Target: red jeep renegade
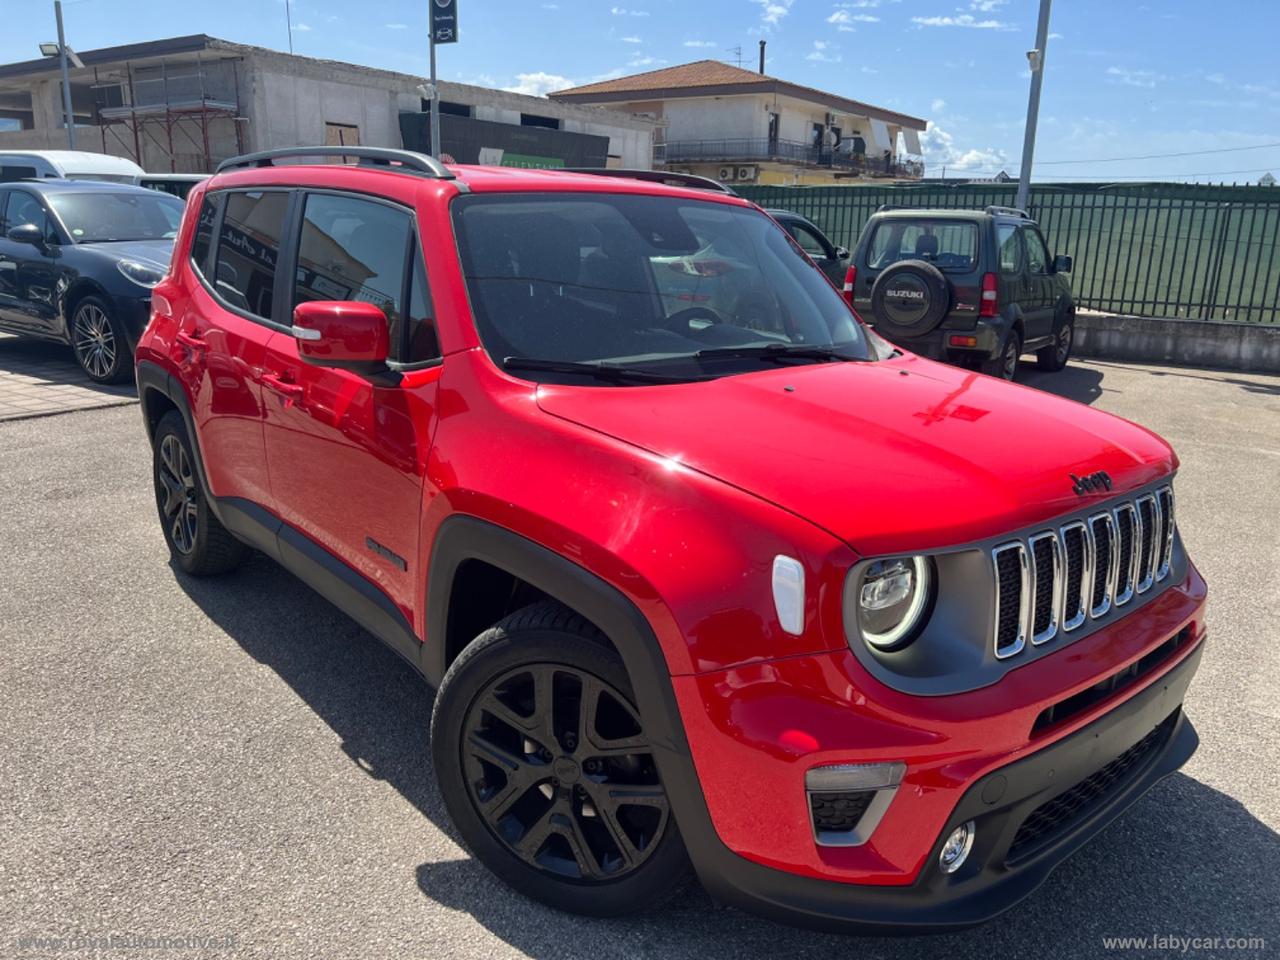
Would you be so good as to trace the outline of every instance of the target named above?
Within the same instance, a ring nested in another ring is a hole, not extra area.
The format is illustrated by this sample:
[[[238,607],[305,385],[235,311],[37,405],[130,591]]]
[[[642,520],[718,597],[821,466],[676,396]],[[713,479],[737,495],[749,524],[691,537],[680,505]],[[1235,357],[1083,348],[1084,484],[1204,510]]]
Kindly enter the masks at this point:
[[[253,548],[273,557],[397,651],[437,689],[431,732],[435,771],[458,832],[480,860],[522,893],[565,910],[608,916],[661,902],[693,871],[717,899],[802,924],[852,930],[947,929],[983,921],[1023,899],[1060,862],[1191,756],[1198,740],[1181,707],[1203,648],[1205,585],[1186,555],[1174,522],[1174,452],[1148,430],[1081,405],[903,353],[875,337],[785,231],[755,206],[699,178],[615,171],[563,172],[454,167],[402,150],[350,149],[353,165],[295,162],[334,153],[326,146],[237,157],[192,191],[169,273],[154,291],[152,320],[135,353],[160,518],[175,563],[191,576],[228,572]]]

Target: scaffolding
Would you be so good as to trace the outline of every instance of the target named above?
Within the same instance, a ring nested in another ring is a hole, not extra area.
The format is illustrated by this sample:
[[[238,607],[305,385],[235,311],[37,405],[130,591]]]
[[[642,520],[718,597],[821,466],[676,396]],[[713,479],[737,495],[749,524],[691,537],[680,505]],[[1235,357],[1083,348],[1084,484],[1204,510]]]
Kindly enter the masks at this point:
[[[247,121],[239,113],[239,58],[223,58],[208,64],[197,55],[194,61],[185,60],[171,66],[167,59],[135,71],[133,64],[126,63],[123,80],[99,77],[96,66],[94,72],[95,111],[104,153],[126,154],[143,168],[159,172],[156,162],[147,160],[159,153],[159,166],[173,173],[210,173],[221,159],[244,152],[243,124]],[[234,150],[215,150],[211,134],[214,123],[229,121],[235,139]]]

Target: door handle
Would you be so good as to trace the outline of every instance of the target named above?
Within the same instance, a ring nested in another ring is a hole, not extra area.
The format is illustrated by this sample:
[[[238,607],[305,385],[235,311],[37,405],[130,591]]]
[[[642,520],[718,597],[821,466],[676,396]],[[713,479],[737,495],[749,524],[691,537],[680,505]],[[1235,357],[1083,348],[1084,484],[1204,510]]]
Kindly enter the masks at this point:
[[[284,399],[284,405],[287,407],[302,399],[305,389],[302,385],[285,380],[275,374],[264,374],[261,381],[264,387],[280,396]]]

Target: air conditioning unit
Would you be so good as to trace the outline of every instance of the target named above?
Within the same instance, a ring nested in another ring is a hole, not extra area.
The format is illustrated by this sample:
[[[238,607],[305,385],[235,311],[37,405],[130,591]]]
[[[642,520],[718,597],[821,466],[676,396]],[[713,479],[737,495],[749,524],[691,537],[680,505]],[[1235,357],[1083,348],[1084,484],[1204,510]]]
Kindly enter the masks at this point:
[[[722,166],[719,170],[717,179],[722,182],[731,181],[735,179],[735,168],[730,166]]]
[[[740,166],[736,168],[736,179],[739,181],[750,181],[755,179],[757,174],[757,168],[754,166]]]

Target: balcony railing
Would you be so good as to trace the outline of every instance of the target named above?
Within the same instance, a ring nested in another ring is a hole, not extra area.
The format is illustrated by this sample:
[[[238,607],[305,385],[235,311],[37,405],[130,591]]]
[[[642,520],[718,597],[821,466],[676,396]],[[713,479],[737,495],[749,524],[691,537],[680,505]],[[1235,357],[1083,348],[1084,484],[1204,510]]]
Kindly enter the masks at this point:
[[[684,140],[654,144],[654,162],[658,165],[686,162],[708,162],[776,161],[818,168],[831,168],[880,176],[917,177],[923,176],[923,165],[920,161],[887,154],[877,156],[817,146],[801,141],[761,138],[749,139]]]

